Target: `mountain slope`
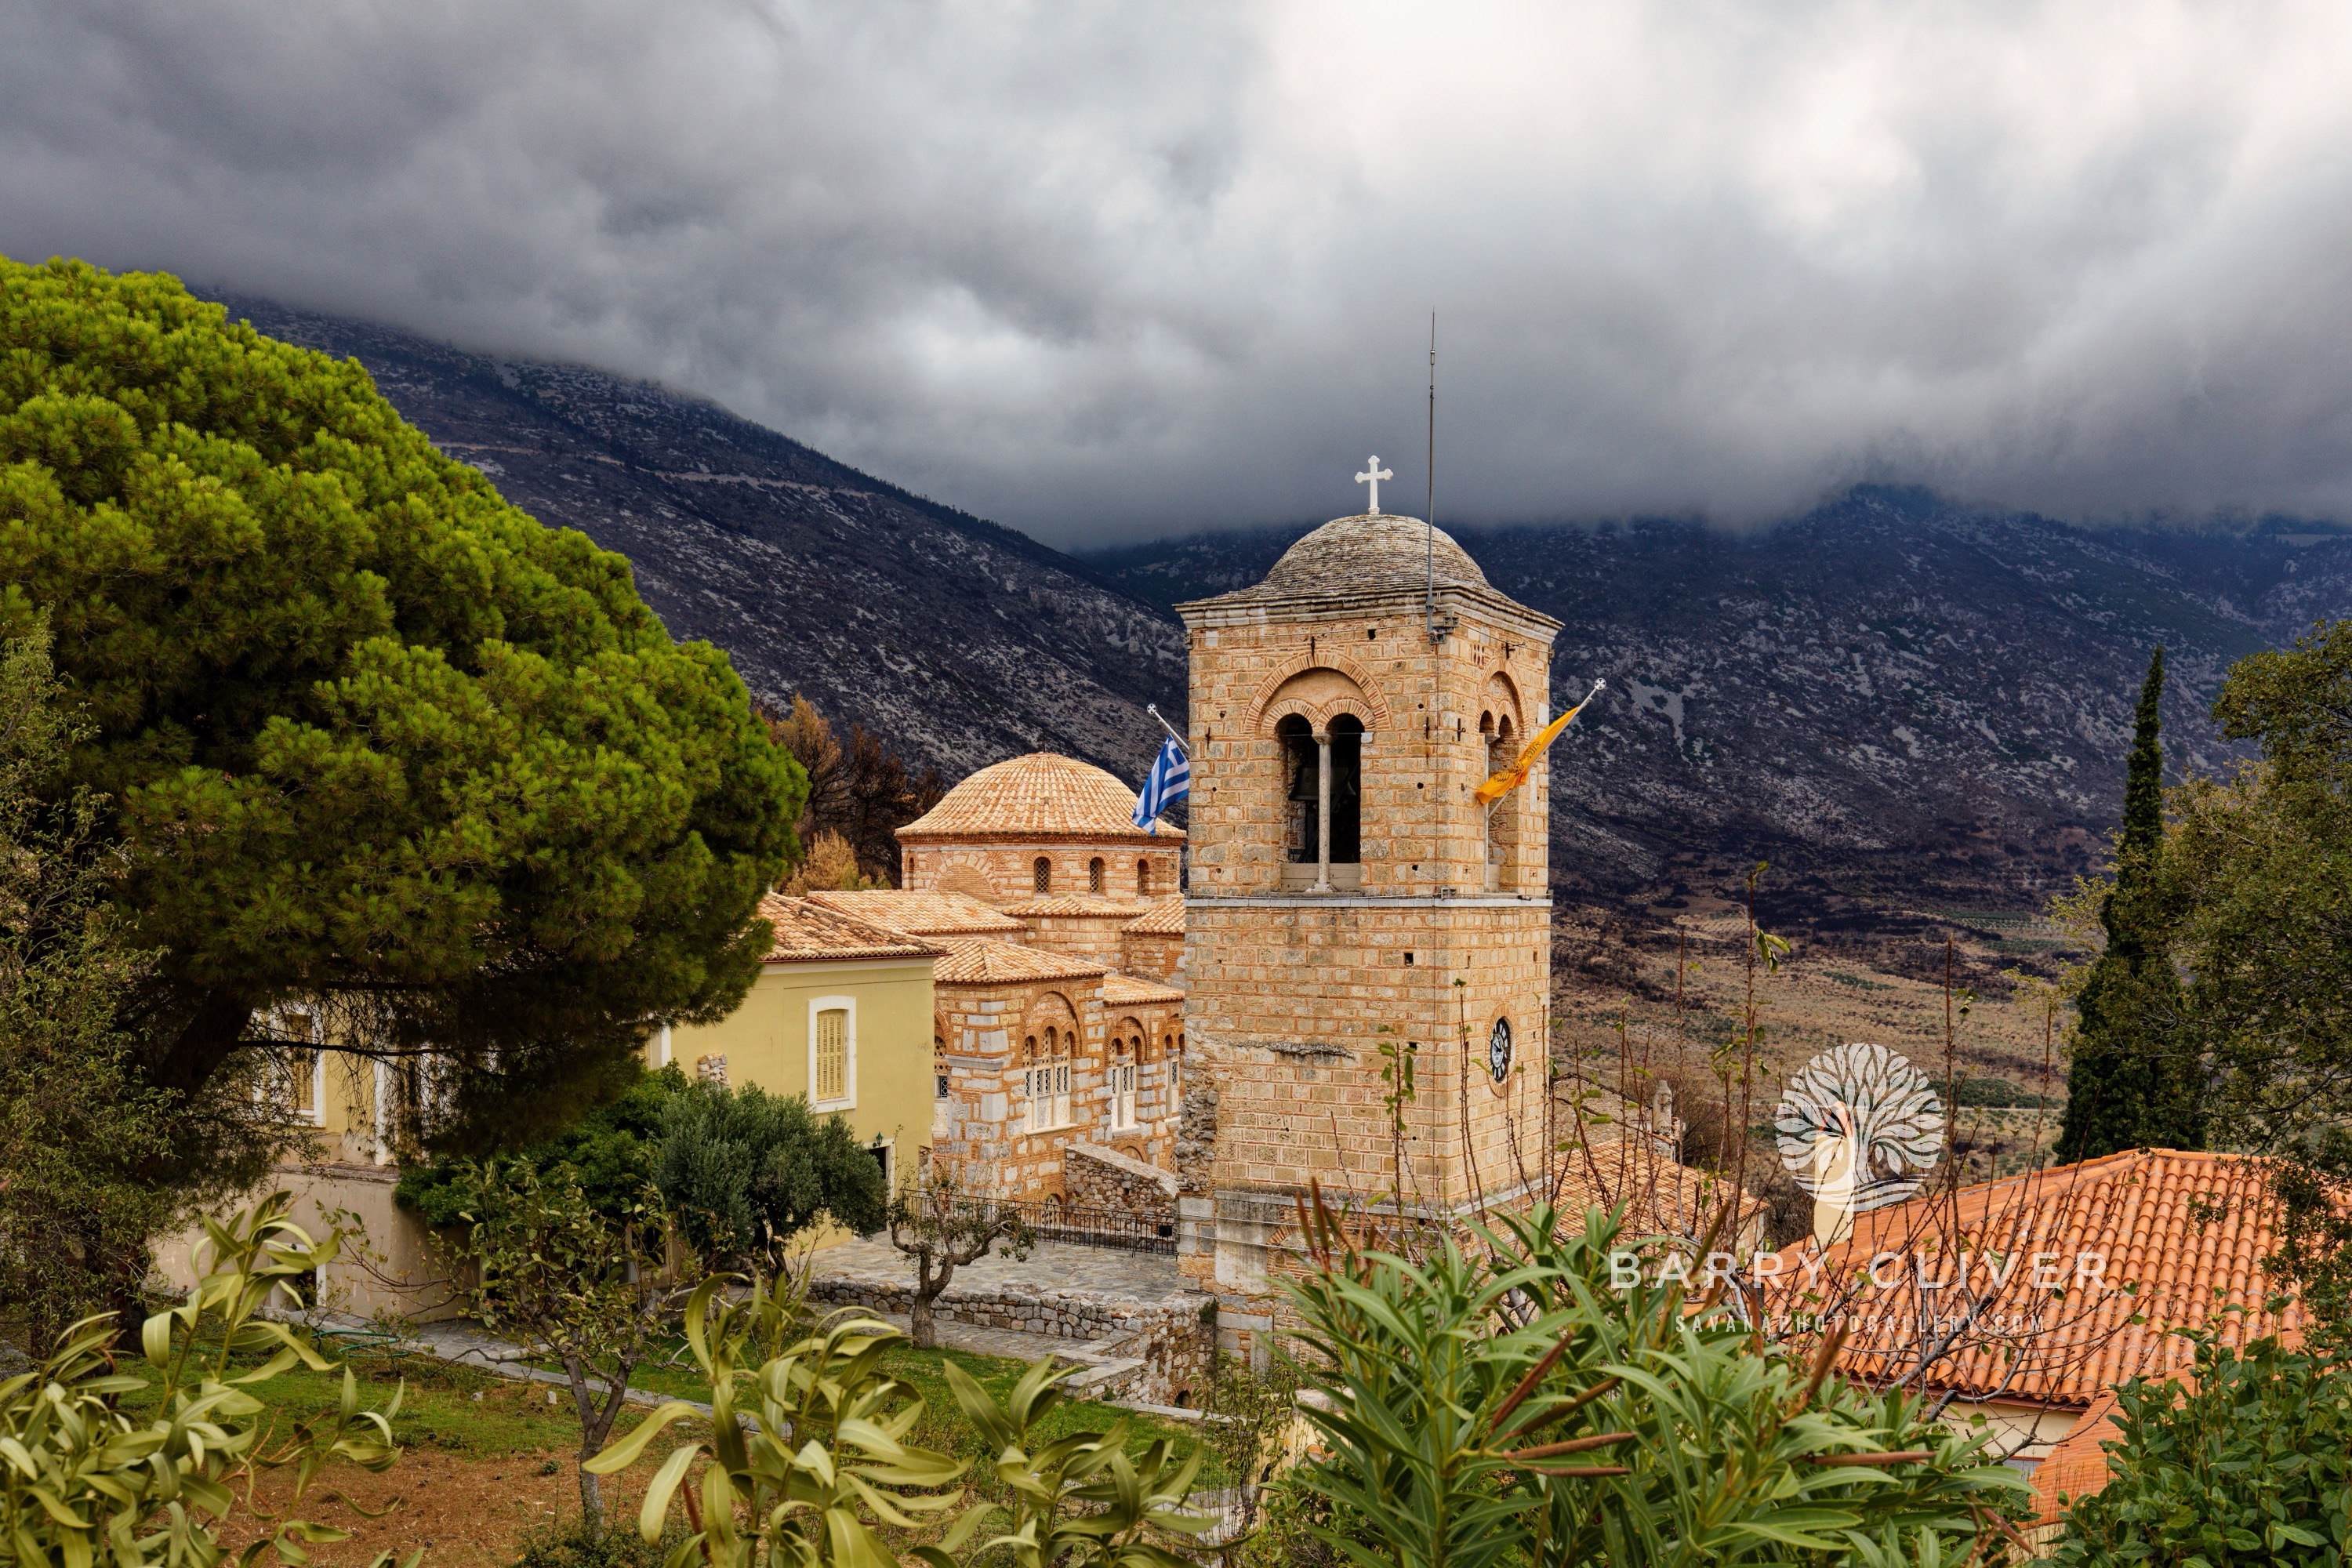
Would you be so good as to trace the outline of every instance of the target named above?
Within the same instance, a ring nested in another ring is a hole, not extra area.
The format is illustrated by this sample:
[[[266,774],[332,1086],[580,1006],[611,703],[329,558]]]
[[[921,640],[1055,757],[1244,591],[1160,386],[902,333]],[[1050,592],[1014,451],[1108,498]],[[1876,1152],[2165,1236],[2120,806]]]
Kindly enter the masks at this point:
[[[801,691],[828,715],[863,722],[911,763],[935,765],[951,781],[982,765],[1033,748],[1070,752],[1136,781],[1161,733],[1143,705],[1181,715],[1185,695],[1182,636],[1169,617],[1027,537],[917,498],[709,404],[590,370],[473,354],[391,330],[231,296],[229,309],[272,336],[362,362],[388,399],[446,452],[488,473],[508,499],[548,523],[575,527],[632,560],[639,590],[675,636],[716,643],[756,692],[775,700]]]
[[[2117,809],[2133,702],[2152,644],[2167,643],[2172,680],[2165,714],[2175,767],[2223,768],[2233,757],[2206,713],[2230,661],[2352,609],[2352,539],[2315,534],[2080,530],[2032,516],[1989,514],[1913,491],[1865,488],[1780,528],[1739,535],[1682,523],[1458,531],[1497,589],[1562,619],[1551,696],[1560,705],[1605,675],[1611,689],[1554,752],[1554,876],[1562,886],[1621,896],[1718,892],[1758,858],[1775,861],[1779,886],[1820,913],[1845,894],[1876,905],[2034,904],[2100,859]],[[1088,556],[1104,575],[1161,605],[1254,583],[1301,529],[1192,537]]]

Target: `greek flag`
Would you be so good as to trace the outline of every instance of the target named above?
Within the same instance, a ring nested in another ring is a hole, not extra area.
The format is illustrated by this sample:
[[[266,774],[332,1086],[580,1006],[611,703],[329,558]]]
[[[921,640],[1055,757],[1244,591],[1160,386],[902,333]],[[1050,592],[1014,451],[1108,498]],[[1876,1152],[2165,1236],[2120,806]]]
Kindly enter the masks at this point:
[[[1173,735],[1165,739],[1141,788],[1133,819],[1138,827],[1148,827],[1156,835],[1158,816],[1177,801],[1189,795],[1190,766],[1185,752]]]

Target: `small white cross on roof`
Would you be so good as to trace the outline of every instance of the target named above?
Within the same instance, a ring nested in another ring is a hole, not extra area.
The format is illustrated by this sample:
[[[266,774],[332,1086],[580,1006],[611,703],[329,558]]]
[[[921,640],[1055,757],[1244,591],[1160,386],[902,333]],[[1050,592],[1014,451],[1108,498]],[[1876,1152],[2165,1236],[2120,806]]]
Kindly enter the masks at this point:
[[[1391,470],[1381,468],[1379,458],[1374,455],[1369,458],[1367,470],[1355,476],[1355,482],[1368,484],[1370,488],[1368,509],[1368,515],[1379,515],[1381,510],[1378,503],[1378,486],[1380,481],[1394,478]]]

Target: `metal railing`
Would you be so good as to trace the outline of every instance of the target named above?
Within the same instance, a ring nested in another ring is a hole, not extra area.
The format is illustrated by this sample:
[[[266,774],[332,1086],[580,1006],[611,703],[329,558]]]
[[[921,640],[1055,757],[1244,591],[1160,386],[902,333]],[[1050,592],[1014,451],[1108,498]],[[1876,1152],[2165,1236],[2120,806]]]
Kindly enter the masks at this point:
[[[1068,1205],[1055,1202],[1000,1200],[1000,1207],[1018,1213],[1038,1241],[1173,1255],[1176,1250],[1176,1229],[1173,1215],[1162,1218],[1121,1208]]]

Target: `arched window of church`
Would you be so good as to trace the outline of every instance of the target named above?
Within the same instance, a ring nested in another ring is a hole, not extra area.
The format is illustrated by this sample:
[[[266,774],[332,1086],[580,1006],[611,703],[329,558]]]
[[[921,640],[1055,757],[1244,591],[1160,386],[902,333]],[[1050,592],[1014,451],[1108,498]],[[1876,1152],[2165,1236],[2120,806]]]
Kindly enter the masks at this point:
[[[1049,858],[1041,856],[1034,860],[1033,870],[1034,874],[1034,891],[1042,896],[1051,892],[1051,862]]]
[[[1065,1032],[1054,1055],[1052,1094],[1053,1117],[1050,1124],[1056,1127],[1068,1126],[1071,1121],[1071,1100],[1075,1033]],[[1049,1030],[1049,1041],[1053,1033]]]
[[[1520,792],[1513,791],[1489,807],[1486,818],[1487,866],[1486,884],[1489,890],[1499,890],[1512,885],[1522,801]],[[1517,741],[1510,717],[1507,713],[1490,728],[1482,723],[1482,731],[1487,733],[1487,773],[1489,776],[1508,767],[1516,760]]]
[[[1088,893],[1099,895],[1107,891],[1107,869],[1105,860],[1099,857],[1090,859],[1088,866]]]
[[[1024,1074],[1024,1097],[1027,1102],[1027,1130],[1033,1132],[1055,1129],[1069,1124],[1073,1063],[1070,1056],[1076,1043],[1076,1035],[1049,1026],[1045,1030],[1042,1052],[1034,1037],[1026,1041],[1029,1065]]]
[[[1137,1126],[1137,1048],[1140,1041],[1116,1041],[1114,1058],[1110,1068],[1111,1120],[1113,1131],[1129,1131]]]
[[[1139,899],[1149,899],[1151,895],[1150,866],[1148,859],[1139,859],[1136,866],[1136,892]]]
[[[1364,728],[1360,721],[1349,713],[1334,717],[1330,726],[1330,751],[1332,766],[1330,859],[1335,864],[1358,864],[1360,859],[1360,755]]]
[[[1276,731],[1285,762],[1284,823],[1284,858],[1294,864],[1312,865],[1318,863],[1318,750],[1312,737],[1311,724],[1303,715],[1291,714],[1279,721]]]

